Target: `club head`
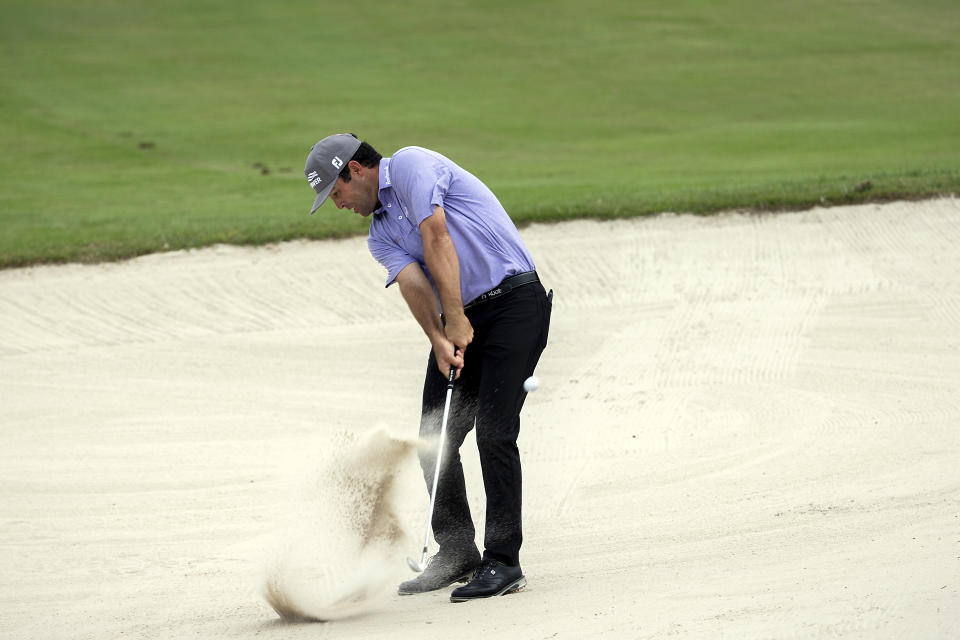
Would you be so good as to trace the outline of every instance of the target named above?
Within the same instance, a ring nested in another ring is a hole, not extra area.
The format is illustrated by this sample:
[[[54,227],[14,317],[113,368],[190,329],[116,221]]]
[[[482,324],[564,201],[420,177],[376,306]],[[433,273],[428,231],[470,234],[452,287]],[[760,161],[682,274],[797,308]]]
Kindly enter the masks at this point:
[[[407,559],[407,563],[411,570],[420,574],[424,569],[420,563],[416,561],[412,558],[408,556]]]

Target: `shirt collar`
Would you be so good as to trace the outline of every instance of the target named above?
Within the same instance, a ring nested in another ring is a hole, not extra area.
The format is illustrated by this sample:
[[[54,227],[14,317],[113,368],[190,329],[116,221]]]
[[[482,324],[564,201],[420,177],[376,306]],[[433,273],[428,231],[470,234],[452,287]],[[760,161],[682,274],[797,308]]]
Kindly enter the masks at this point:
[[[390,158],[382,158],[379,164],[379,188],[378,195],[384,191],[392,188],[392,184],[389,170]],[[385,210],[382,197],[380,197],[381,207],[374,211],[374,215],[385,212]]]

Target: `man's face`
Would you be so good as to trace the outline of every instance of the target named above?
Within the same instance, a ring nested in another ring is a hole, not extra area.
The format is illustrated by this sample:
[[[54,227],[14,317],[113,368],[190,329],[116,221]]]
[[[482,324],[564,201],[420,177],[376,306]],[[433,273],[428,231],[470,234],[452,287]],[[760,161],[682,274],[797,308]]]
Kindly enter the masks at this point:
[[[328,197],[334,202],[338,209],[349,208],[359,215],[365,217],[370,215],[374,210],[378,201],[378,180],[372,183],[371,178],[373,174],[369,170],[355,172],[351,170],[351,179],[348,183],[339,177]]]

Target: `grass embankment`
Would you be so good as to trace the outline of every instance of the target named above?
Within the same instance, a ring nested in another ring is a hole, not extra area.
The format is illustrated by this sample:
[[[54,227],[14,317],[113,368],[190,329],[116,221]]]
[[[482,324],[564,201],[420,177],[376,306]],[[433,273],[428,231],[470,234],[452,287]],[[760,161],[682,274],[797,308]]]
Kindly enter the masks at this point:
[[[665,210],[704,212],[733,208],[798,208],[823,201],[839,203],[960,191],[960,5],[950,1],[772,4],[756,0],[721,8],[710,2],[670,3],[602,2],[585,11],[581,2],[226,3],[208,2],[62,2],[23,0],[4,2],[0,52],[0,267],[71,260],[117,259],[147,252],[220,243],[261,243],[299,237],[334,237],[364,232],[365,222],[327,205],[314,217],[306,216],[312,194],[301,174],[308,146],[327,133],[352,130],[387,154],[401,146],[419,144],[443,152],[487,181],[519,222],[587,216],[630,216]]]

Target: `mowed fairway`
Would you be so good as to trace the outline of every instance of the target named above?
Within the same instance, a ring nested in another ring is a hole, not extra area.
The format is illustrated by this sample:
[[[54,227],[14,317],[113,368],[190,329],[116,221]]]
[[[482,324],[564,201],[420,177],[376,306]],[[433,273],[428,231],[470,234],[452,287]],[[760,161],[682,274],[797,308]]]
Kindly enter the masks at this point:
[[[305,214],[312,196],[300,172],[309,145],[330,132],[353,131],[387,153],[416,143],[445,153],[490,183],[517,220],[634,215],[666,210],[703,211],[740,207],[769,208],[950,192],[960,183],[960,38],[960,5],[949,1],[834,3],[687,3],[471,2],[335,3],[313,2],[68,2],[4,1],[0,26],[0,267],[43,261],[96,260],[219,242],[242,243],[362,233],[364,223],[328,210],[310,219]]]

